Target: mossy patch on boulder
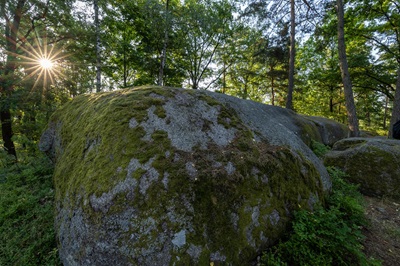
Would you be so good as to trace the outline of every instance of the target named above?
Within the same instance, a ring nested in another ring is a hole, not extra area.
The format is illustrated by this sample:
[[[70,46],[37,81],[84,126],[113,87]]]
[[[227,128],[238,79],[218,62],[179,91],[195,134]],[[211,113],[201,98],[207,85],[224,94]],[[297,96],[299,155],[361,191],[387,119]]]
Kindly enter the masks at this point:
[[[282,108],[269,108],[264,105],[210,92],[156,87],[139,88],[79,96],[55,113],[41,139],[40,148],[54,158],[56,164],[54,177],[56,192],[56,225],[60,247],[60,258],[65,265],[208,265],[212,262],[233,265],[247,264],[268,246],[278,240],[287,227],[294,211],[300,208],[313,208],[314,204],[323,199],[324,194],[331,186],[330,179],[323,165],[296,133],[280,123],[280,119],[292,120],[297,118],[292,112],[282,114]]]
[[[315,141],[317,141],[331,147],[338,141],[342,139],[348,138],[350,135],[350,131],[348,127],[340,123],[328,118],[313,116],[303,116],[304,118],[312,123],[311,126],[312,129],[317,128],[318,134],[313,134],[311,138]]]
[[[400,141],[387,139],[377,137],[375,138],[352,138],[341,140],[334,145],[332,150],[325,155],[324,162],[326,166],[335,166],[345,171],[349,175],[348,179],[353,183],[360,184],[360,190],[365,194],[371,196],[386,196],[400,200]]]

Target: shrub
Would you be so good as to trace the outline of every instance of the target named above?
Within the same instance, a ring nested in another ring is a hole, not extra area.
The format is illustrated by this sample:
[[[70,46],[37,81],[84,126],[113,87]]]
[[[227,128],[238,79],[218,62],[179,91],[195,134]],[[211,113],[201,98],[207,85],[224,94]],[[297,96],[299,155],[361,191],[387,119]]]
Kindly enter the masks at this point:
[[[332,178],[333,185],[332,194],[327,198],[327,207],[317,206],[312,212],[305,210],[301,210],[295,213],[294,219],[291,232],[286,241],[280,243],[266,251],[262,257],[261,261],[263,265],[379,265],[377,261],[368,260],[362,251],[362,244],[363,236],[361,232],[361,228],[366,225],[361,194],[357,190],[357,186],[351,185],[344,181],[345,174],[339,170],[334,168],[329,168],[328,170]]]
[[[323,144],[319,142],[312,140],[311,144],[311,148],[314,153],[320,158],[322,158],[326,153],[330,151],[330,147]]]
[[[43,157],[29,158],[22,163],[14,164],[7,162],[7,158],[3,155],[0,159],[2,167],[0,169],[0,265],[61,265],[59,261],[55,238],[55,232],[53,227],[54,215],[54,192],[52,182],[52,175],[53,169],[49,161]]]

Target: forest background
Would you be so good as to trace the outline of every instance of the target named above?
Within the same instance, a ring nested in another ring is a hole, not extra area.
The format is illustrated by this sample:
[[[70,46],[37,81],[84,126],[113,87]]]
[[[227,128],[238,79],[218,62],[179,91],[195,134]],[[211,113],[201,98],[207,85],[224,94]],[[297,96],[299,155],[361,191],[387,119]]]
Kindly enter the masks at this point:
[[[3,37],[0,41],[0,93],[2,136],[2,144],[9,155],[34,151],[43,128],[52,112],[62,104],[79,94],[153,84],[166,86],[213,90],[242,98],[290,108],[301,114],[324,116],[344,123],[348,122],[338,49],[338,25],[337,6],[343,1],[313,0],[276,0],[262,1],[202,0],[198,1],[190,0],[83,1],[3,0],[0,6],[0,23]],[[345,3],[344,10],[346,53],[357,115],[361,128],[387,134],[392,116],[392,123],[400,119],[399,97],[395,98],[396,86],[400,87],[400,4],[394,0],[352,0]]]
[[[0,0],[0,116],[2,134],[0,156],[0,184],[16,182],[14,188],[30,185],[25,170],[40,172],[43,180],[51,176],[51,172],[38,151],[37,143],[52,113],[60,106],[80,94],[107,91],[143,85],[156,85],[211,90],[273,105],[285,107],[301,114],[327,117],[346,124],[352,124],[342,73],[343,58],[339,56],[338,33],[340,22],[344,22],[344,37],[349,72],[351,95],[360,129],[388,136],[392,124],[400,119],[400,3],[396,0],[330,0],[143,0],[79,0]],[[18,215],[20,208],[30,208],[22,203],[13,210],[5,210],[6,215]],[[50,199],[53,192],[47,191],[45,195],[36,195],[42,205],[46,205],[46,198]],[[7,181],[10,171],[17,171],[20,175]],[[343,21],[337,16],[343,6]],[[27,200],[17,196],[16,202]],[[11,196],[3,193],[2,198]],[[26,165],[40,165],[35,168]]]

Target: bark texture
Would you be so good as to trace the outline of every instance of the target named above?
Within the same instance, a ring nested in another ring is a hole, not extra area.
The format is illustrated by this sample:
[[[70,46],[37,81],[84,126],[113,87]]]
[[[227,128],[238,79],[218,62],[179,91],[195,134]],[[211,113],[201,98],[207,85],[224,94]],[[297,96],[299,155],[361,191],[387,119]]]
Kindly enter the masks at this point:
[[[400,120],[400,67],[397,71],[397,78],[395,95],[393,103],[392,117],[391,118],[389,132],[389,138],[392,138],[393,136],[393,126],[396,122]],[[400,61],[399,64],[400,66]]]
[[[162,86],[164,86],[164,71],[166,63],[166,55],[168,43],[169,27],[169,0],[166,1],[165,17],[165,21],[166,25],[164,35],[164,39],[163,48],[161,53],[160,64],[158,79],[157,85]]]
[[[337,5],[338,27],[338,48],[342,81],[343,82],[345,99],[348,118],[349,128],[351,132],[351,137],[358,137],[360,134],[359,129],[359,125],[356,112],[356,108],[355,106],[351,80],[348,68],[347,58],[346,53],[346,49],[344,33],[344,9],[343,0],[337,0]]]
[[[12,126],[11,113],[9,108],[5,108],[5,110],[1,110],[0,114],[1,126],[2,133],[4,145],[4,147],[8,154],[13,156],[16,158],[17,156],[15,148],[15,146],[12,140],[13,134]]]
[[[101,90],[101,61],[100,48],[101,50],[100,43],[100,29],[98,0],[94,0],[93,4],[94,6],[95,17],[96,43],[96,92],[100,92]]]
[[[4,13],[4,18],[6,22],[5,32],[5,36],[7,51],[8,52],[2,77],[0,88],[0,92],[2,96],[0,110],[0,119],[3,143],[4,143],[4,147],[8,154],[17,158],[17,156],[14,143],[12,139],[13,135],[12,124],[12,119],[10,107],[10,97],[14,89],[14,74],[16,67],[15,55],[17,51],[17,38],[24,7],[27,0],[18,0],[13,16],[12,23]]]
[[[286,104],[286,108],[289,109],[293,110],[293,101],[294,79],[295,57],[296,50],[295,49],[295,1],[291,0],[291,20],[290,25],[291,23],[290,42],[290,49],[289,70],[289,76],[288,81],[289,83],[288,88],[288,92]]]

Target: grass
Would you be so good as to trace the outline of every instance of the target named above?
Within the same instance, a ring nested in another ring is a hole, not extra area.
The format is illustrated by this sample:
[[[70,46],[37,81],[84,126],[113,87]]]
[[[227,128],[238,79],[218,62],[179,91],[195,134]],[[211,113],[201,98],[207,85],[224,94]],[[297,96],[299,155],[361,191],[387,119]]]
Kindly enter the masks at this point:
[[[61,265],[58,255],[53,224],[54,218],[54,192],[52,182],[52,178],[53,168],[47,158],[40,156],[27,158],[23,161],[16,164],[12,164],[4,153],[0,153],[0,160],[0,265]]]

